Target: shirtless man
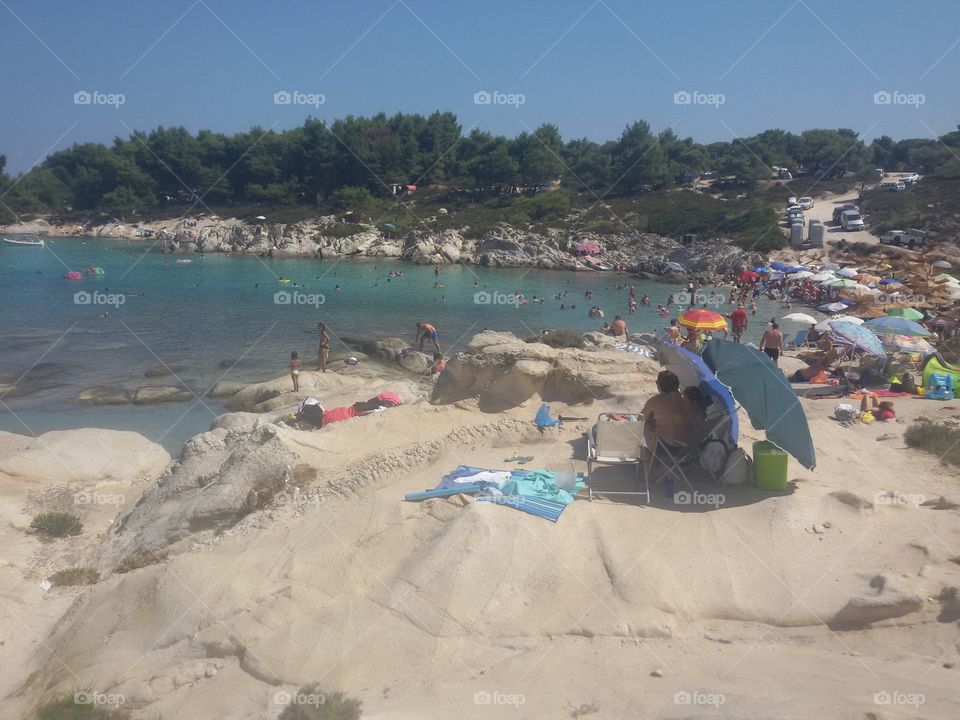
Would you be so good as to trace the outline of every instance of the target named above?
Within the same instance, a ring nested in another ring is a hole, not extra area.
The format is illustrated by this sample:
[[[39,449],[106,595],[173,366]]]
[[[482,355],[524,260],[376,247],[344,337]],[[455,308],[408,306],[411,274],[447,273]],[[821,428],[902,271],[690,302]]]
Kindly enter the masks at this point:
[[[663,371],[658,374],[656,382],[658,393],[649,399],[642,410],[645,422],[643,431],[647,449],[654,452],[656,443],[656,434],[667,443],[673,445],[683,445],[689,437],[691,430],[691,417],[690,404],[680,392],[680,383],[678,377],[670,371]]]
[[[772,360],[775,366],[779,365],[778,360],[782,350],[783,344],[783,337],[776,322],[773,322],[770,329],[766,330],[761,338],[760,349],[768,355]]]
[[[437,353],[442,352],[438,339],[438,334],[436,329],[432,324],[424,322],[418,322],[417,327],[416,343],[417,341],[422,352],[424,341],[428,340],[432,341]]]
[[[618,315],[616,315],[611,325],[610,335],[617,337],[627,335],[627,327],[625,321]]]
[[[666,328],[666,336],[669,341],[675,344],[679,344],[681,340],[680,330],[676,319],[671,319],[669,327]]]

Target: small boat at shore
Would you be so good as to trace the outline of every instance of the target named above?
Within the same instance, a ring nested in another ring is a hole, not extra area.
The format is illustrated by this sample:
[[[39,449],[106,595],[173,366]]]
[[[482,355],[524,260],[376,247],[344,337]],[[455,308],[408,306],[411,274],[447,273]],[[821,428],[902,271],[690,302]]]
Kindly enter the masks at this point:
[[[46,242],[42,239],[38,238],[30,240],[20,240],[3,238],[3,241],[7,244],[17,246],[30,246],[43,247]]]

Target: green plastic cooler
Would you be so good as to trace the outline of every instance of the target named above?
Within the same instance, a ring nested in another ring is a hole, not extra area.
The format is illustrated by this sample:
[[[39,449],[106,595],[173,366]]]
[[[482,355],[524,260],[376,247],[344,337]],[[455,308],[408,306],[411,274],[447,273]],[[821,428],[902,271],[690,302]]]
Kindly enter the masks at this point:
[[[753,444],[753,460],[757,486],[761,489],[771,491],[781,491],[787,488],[787,479],[788,455],[773,444],[767,441],[758,441]]]

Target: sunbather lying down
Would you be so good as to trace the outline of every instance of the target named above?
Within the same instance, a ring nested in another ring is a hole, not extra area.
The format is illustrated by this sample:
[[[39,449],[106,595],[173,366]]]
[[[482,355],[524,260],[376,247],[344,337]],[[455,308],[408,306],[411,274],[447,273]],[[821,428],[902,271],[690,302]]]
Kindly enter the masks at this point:
[[[359,401],[350,406],[343,406],[325,410],[316,398],[309,397],[304,399],[295,416],[296,421],[318,428],[337,422],[379,411],[402,404],[400,397],[395,392],[383,392],[365,401]]]
[[[706,418],[707,398],[696,388],[688,388],[686,398],[680,391],[680,383],[678,377],[670,371],[663,371],[658,374],[656,382],[658,393],[649,399],[645,405],[642,412],[645,419],[644,434],[645,447],[655,452],[657,437],[671,446],[683,446]]]

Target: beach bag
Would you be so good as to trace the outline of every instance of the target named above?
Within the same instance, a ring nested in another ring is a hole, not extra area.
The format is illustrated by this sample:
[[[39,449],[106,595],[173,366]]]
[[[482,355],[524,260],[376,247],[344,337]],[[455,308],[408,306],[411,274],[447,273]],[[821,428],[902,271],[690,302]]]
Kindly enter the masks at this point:
[[[856,411],[852,405],[845,403],[835,405],[834,410],[834,415],[836,419],[842,422],[849,422],[856,419]]]
[[[718,476],[724,470],[727,460],[728,451],[723,441],[715,439],[708,439],[702,448],[699,457],[699,463],[702,469],[714,476]]]
[[[728,485],[735,485],[752,484],[754,481],[754,474],[753,461],[742,448],[736,447],[728,454],[723,474],[721,479],[723,484]]]

